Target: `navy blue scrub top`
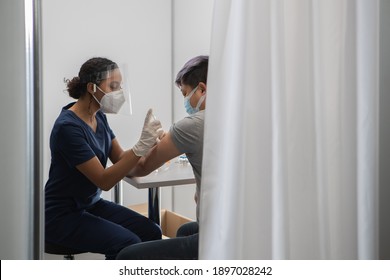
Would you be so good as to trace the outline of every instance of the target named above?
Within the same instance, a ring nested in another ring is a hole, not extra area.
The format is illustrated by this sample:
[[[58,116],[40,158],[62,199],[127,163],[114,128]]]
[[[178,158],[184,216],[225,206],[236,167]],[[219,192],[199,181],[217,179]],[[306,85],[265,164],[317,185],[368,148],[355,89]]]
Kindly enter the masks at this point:
[[[90,207],[100,199],[101,190],[86,177],[82,173],[77,170],[76,166],[87,161],[96,156],[100,161],[103,167],[106,167],[107,161],[112,148],[112,140],[116,138],[108,124],[106,116],[100,110],[96,114],[97,125],[96,132],[82,120],[72,111],[68,110],[75,103],[73,102],[63,108],[53,127],[50,138],[51,159],[51,163],[48,180],[45,187],[45,198],[46,224],[57,217],[67,213],[81,210]]]

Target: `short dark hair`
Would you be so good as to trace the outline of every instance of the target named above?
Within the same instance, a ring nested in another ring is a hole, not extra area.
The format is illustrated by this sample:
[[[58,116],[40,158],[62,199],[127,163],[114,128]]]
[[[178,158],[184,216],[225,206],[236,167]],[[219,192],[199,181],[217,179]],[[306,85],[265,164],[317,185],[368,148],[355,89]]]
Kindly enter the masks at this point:
[[[201,82],[207,84],[208,62],[209,57],[204,55],[198,56],[191,59],[186,63],[178,73],[176,77],[175,82],[178,87],[182,86],[183,84],[190,86],[194,88]]]
[[[67,83],[67,89],[69,96],[75,99],[78,99],[87,92],[87,84],[91,82],[98,85],[102,80],[107,79],[108,75],[110,71],[118,68],[118,65],[114,62],[106,58],[99,57],[95,57],[86,61],[80,68],[78,76],[66,81]]]

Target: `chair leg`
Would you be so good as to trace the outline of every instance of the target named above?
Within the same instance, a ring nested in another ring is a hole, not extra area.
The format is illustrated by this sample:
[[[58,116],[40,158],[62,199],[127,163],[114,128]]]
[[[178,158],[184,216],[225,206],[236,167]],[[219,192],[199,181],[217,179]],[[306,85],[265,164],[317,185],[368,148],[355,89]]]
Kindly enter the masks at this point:
[[[64,260],[74,260],[74,255],[70,254],[66,255],[64,255]]]

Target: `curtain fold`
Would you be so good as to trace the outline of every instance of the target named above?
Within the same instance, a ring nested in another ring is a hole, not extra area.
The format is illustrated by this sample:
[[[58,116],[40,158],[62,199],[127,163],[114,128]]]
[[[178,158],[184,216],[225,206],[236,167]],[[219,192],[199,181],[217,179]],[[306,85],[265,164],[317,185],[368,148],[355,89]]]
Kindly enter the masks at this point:
[[[324,1],[302,0],[215,0],[210,57],[202,180],[201,209],[200,259],[375,259],[378,255],[377,241],[378,221],[377,201],[378,185],[378,58],[378,1],[328,0]]]
[[[358,130],[357,134],[358,144],[358,153],[357,157],[358,169],[358,223],[359,257],[363,259],[370,259],[377,255],[378,249],[377,241],[379,236],[378,229],[378,153],[378,122],[379,63],[378,59],[379,55],[379,1],[372,1],[357,0],[357,11],[357,92],[358,96],[357,109],[357,114]]]

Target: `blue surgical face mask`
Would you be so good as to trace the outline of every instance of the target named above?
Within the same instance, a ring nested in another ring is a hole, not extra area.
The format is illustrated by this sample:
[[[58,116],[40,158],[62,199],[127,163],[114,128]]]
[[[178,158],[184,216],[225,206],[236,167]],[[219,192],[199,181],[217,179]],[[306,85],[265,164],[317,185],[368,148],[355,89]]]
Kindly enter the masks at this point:
[[[207,95],[203,95],[199,100],[195,108],[193,108],[190,102],[190,100],[192,96],[196,91],[198,88],[198,86],[197,85],[184,99],[184,104],[186,111],[189,115],[195,114],[195,113],[199,112],[199,109],[206,96]]]

